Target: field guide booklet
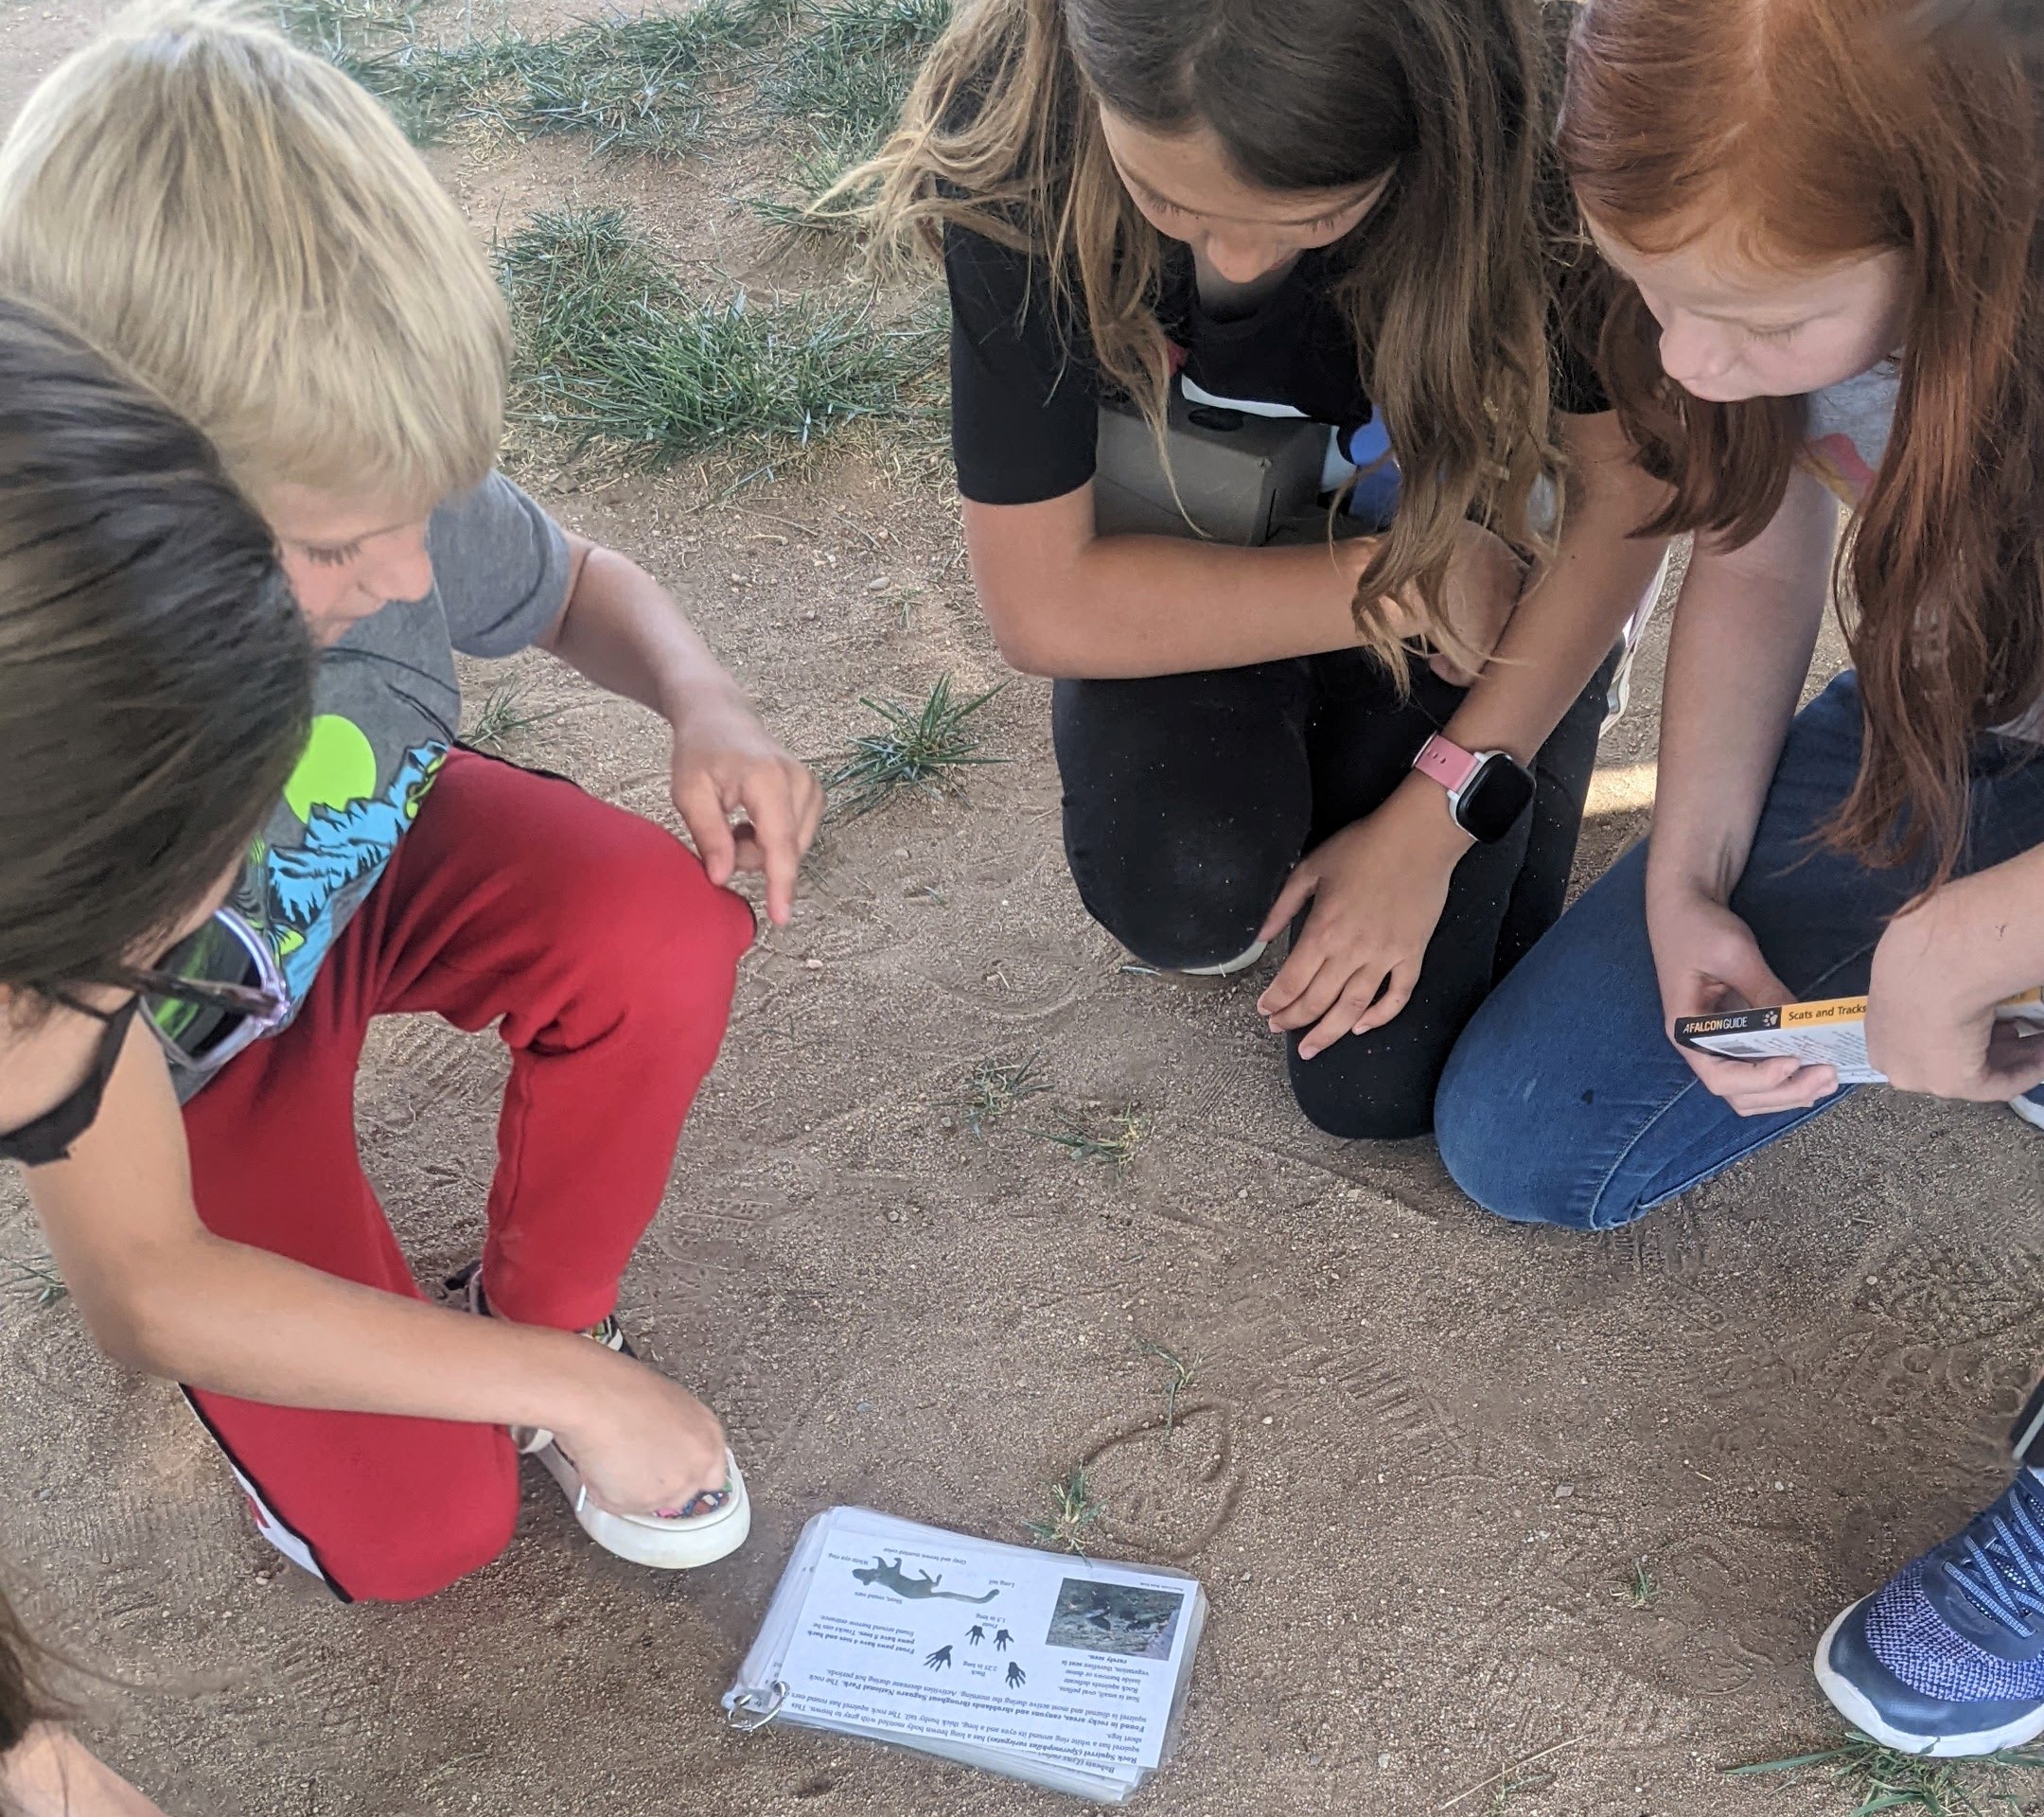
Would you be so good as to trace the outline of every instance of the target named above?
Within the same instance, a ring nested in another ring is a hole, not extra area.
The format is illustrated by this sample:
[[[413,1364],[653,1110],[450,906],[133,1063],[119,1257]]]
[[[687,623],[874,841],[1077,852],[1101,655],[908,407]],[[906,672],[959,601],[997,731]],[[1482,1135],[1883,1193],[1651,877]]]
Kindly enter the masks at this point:
[[[1886,1084],[1886,1076],[1870,1066],[1865,1038],[1866,997],[1860,997],[1676,1019],[1675,1037],[1680,1045],[1726,1057],[1754,1059],[1791,1056],[1807,1065],[1835,1066],[1841,1085]],[[2044,1036],[2044,986],[2009,999],[1998,1007],[1997,1019],[2016,1023],[2027,1036]]]
[[[1172,1742],[1207,1608],[1202,1587],[1187,1575],[986,1542],[856,1508],[839,1506],[807,1522],[756,1640],[722,1704],[736,1727],[793,1723],[891,1743],[1104,1803],[1121,1803],[1160,1766]]]

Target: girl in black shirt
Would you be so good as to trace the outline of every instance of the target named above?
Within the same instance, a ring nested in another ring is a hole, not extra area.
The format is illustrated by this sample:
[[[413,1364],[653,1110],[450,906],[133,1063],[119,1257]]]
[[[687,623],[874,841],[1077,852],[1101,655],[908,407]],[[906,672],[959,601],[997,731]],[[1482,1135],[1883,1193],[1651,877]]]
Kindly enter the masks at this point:
[[[1055,680],[1053,718],[1073,875],[1093,915],[1150,963],[1191,972],[1239,969],[1292,922],[1291,954],[1258,999],[1271,1029],[1290,1035],[1294,1089],[1312,1120],[1342,1136],[1408,1136],[1430,1127],[1433,1089],[1454,1038],[1499,977],[1559,913],[1604,707],[1600,670],[1655,572],[1662,545],[1628,538],[1658,503],[1582,362],[1555,356],[1540,7],[1532,0],[974,0],[931,54],[895,139],[861,174],[883,244],[917,238],[943,255],[952,291],[954,443],[975,582],[1006,659]],[[1096,534],[1094,479],[1100,406],[1124,398],[1159,425],[1174,394],[1195,403],[1327,425],[1331,485],[1387,436],[1401,492],[1380,535],[1248,548],[1176,537]],[[1539,502],[1566,486],[1559,546],[1542,546]],[[1542,551],[1529,586],[1517,551]]]

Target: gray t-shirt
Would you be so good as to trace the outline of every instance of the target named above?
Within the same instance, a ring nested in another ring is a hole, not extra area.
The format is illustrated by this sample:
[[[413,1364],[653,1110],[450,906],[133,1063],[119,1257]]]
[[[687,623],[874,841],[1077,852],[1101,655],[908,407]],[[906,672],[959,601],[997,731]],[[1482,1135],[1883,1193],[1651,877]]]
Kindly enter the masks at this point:
[[[1805,452],[1815,473],[1851,510],[1858,511],[1871,488],[1887,450],[1899,394],[1899,367],[1892,359],[1864,373],[1807,397]],[[2014,722],[1993,729],[2001,736],[2032,743],[2044,743],[2044,701],[2039,701]]]
[[[316,682],[311,738],[238,881],[232,905],[267,937],[287,979],[295,1014],[335,940],[381,874],[456,739],[461,700],[452,654],[502,658],[531,644],[553,626],[567,601],[569,561],[566,539],[545,511],[500,473],[433,512],[427,533],[435,586],[419,601],[390,603],[323,654]],[[179,1082],[186,1098],[203,1082],[203,1075]]]
[[[1806,454],[1818,476],[1850,508],[1857,509],[1870,489],[1886,452],[1898,398],[1899,374],[1896,362],[1891,359],[1859,375],[1810,396],[1806,400]]]

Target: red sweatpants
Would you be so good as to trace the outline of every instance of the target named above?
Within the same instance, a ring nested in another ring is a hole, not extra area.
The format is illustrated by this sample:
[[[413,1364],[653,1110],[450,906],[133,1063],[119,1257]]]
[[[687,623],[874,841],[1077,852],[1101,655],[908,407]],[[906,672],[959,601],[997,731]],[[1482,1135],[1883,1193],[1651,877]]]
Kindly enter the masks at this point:
[[[511,1055],[483,1273],[492,1308],[518,1321],[581,1329],[611,1312],[621,1274],[665,1192],[685,1112],[717,1053],[752,915],[742,898],[711,885],[696,859],[666,831],[562,783],[460,750],[451,754],[383,875],[331,950],[293,1024],[230,1064],[185,1110],[197,1209],[212,1232],[397,1295],[421,1296],[361,1165],[354,1130],[354,1085],[367,1024],[377,1014],[430,1011],[470,1032],[496,1022]],[[391,1600],[424,1596],[497,1556],[510,1540],[519,1503],[516,1455],[502,1428],[447,1421],[279,1407],[203,1392],[192,1399],[232,1460],[343,1596]]]

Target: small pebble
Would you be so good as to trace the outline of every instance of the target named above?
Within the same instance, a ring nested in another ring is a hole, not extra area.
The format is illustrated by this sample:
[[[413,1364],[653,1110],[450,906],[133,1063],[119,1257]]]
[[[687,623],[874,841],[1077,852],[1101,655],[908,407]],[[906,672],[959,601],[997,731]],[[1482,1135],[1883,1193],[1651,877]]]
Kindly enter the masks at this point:
[[[886,1220],[890,1223],[899,1224],[903,1218],[903,1213],[897,1208],[890,1208],[886,1214]]]
[[[1392,1767],[1393,1757],[1389,1753],[1381,1753],[1377,1758],[1377,1764],[1380,1771],[1387,1771]]]
[[[1554,1500],[1564,1500],[1572,1498],[1575,1491],[1573,1486],[1569,1484],[1561,1484],[1557,1486],[1554,1491]]]
[[[869,583],[866,591],[871,593],[876,593],[886,591],[891,584],[888,576],[878,576]]]
[[[803,961],[805,968],[814,971],[820,971],[823,967],[823,961],[820,958],[811,957]]]
[[[1263,1425],[1268,1426],[1274,1423],[1274,1416],[1263,1416],[1261,1422]]]

